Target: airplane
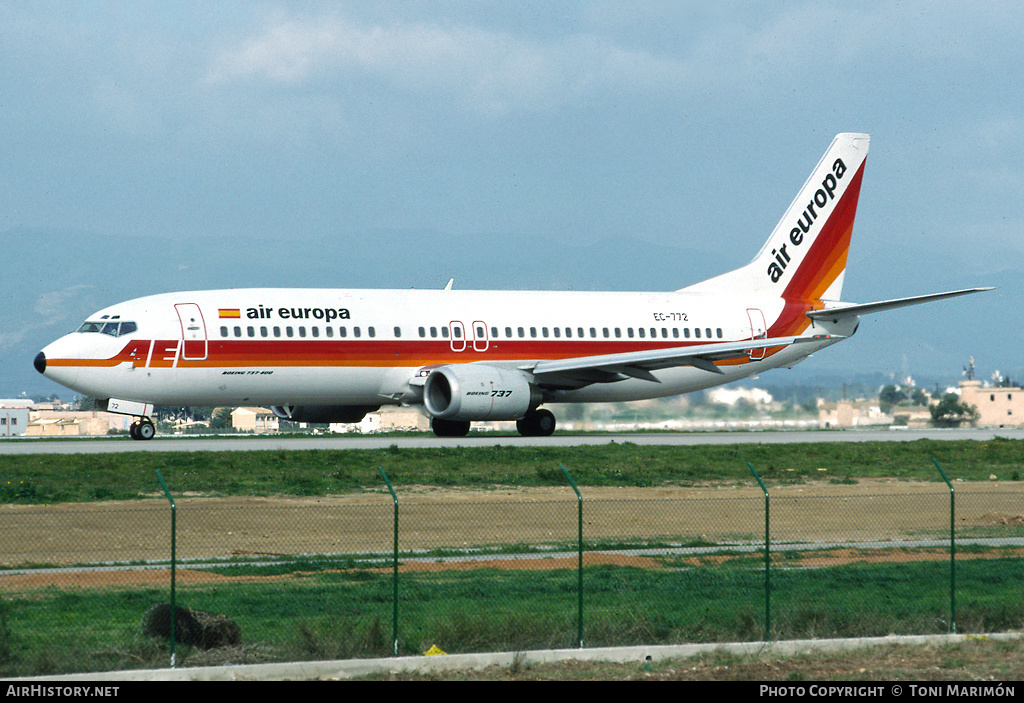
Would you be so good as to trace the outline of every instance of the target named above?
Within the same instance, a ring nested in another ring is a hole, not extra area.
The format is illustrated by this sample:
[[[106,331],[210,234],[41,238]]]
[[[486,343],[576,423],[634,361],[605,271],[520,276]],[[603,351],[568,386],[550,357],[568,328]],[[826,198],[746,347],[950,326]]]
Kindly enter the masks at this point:
[[[792,365],[855,334],[862,315],[989,290],[975,288],[860,304],[841,302],[840,297],[870,135],[845,132],[836,136],[755,258],[740,268],[672,292],[462,291],[449,284],[438,290],[304,289],[253,288],[169,293],[129,300],[97,311],[75,331],[47,345],[34,359],[35,369],[62,385],[93,398],[109,411],[136,417],[129,434],[142,441],[154,437],[153,406],[269,406],[279,418],[312,423],[354,423],[385,405],[420,406],[431,418],[431,430],[440,437],[464,437],[476,421],[514,421],[522,436],[548,436],[555,430],[555,416],[542,404],[629,401],[679,395]]]

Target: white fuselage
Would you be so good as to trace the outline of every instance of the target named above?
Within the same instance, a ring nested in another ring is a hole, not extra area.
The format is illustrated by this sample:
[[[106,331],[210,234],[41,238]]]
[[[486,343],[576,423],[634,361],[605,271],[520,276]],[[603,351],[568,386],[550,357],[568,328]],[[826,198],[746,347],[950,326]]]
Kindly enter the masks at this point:
[[[66,335],[45,348],[46,375],[78,392],[97,398],[118,398],[161,405],[375,405],[419,402],[415,380],[425,368],[478,362],[498,367],[522,368],[531,361],[585,357],[801,334],[814,324],[803,314],[809,307],[772,299],[747,300],[693,293],[538,292],[425,290],[234,289],[155,295],[117,304],[88,317],[94,328]],[[781,366],[791,366],[835,339],[744,354],[719,364],[721,374],[687,366],[655,370],[656,381],[632,378],[549,392],[544,402],[624,401],[674,395],[713,386]]]

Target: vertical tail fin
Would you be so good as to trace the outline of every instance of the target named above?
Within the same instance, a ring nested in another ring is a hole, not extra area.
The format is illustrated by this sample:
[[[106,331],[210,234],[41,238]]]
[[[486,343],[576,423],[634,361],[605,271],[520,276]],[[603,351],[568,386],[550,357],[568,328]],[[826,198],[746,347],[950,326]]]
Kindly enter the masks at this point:
[[[741,268],[683,289],[688,292],[754,293],[794,300],[838,300],[841,292],[848,251],[869,142],[867,134],[843,133],[836,137],[754,260]]]

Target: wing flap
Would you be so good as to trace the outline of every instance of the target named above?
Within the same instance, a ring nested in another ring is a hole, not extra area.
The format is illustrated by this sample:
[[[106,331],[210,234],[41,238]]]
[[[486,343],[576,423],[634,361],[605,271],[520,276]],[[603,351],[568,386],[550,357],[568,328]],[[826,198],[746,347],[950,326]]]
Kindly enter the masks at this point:
[[[627,377],[659,382],[651,371],[672,367],[691,366],[713,373],[724,373],[715,365],[715,361],[746,356],[752,350],[780,347],[804,343],[843,339],[835,335],[818,335],[810,337],[786,337],[690,346],[536,362],[519,367],[530,373],[540,382],[552,382],[560,385],[571,384],[578,387],[596,382],[613,382]]]

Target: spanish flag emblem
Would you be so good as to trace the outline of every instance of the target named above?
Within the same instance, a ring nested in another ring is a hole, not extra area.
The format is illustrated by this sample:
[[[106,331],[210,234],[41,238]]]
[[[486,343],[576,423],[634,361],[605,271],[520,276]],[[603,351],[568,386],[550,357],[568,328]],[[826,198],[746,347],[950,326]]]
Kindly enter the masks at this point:
[[[231,309],[219,308],[219,318],[223,319],[227,318],[231,318],[235,319],[240,318],[240,309],[235,308]]]

